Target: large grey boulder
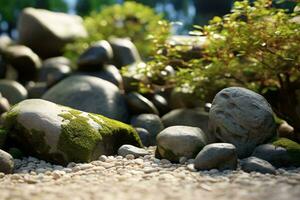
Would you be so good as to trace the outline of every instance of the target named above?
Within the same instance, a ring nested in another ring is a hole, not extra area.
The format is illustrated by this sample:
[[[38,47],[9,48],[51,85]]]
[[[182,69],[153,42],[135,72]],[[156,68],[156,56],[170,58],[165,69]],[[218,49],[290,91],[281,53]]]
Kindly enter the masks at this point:
[[[17,82],[12,80],[0,80],[0,91],[3,97],[5,97],[11,105],[13,105],[21,101],[26,99],[28,95],[28,93],[24,86]]]
[[[243,171],[248,172],[257,172],[265,174],[267,173],[272,174],[276,174],[276,169],[268,162],[259,158],[255,157],[249,157],[242,160],[241,160],[240,164]]]
[[[117,68],[113,65],[105,65],[103,66],[102,66],[101,70],[91,71],[78,71],[74,74],[85,75],[93,76],[103,79],[112,83],[121,89],[123,88],[123,80],[120,72],[118,68]]]
[[[160,158],[164,158],[174,162],[178,162],[180,157],[193,158],[197,155],[200,150],[207,144],[207,140],[204,134],[201,129],[196,127],[182,126],[173,126],[167,128],[160,132],[157,136],[157,143],[156,156]]]
[[[17,28],[19,33],[19,42],[33,49],[36,53],[42,57],[51,57],[61,55],[63,49],[66,44],[71,42],[78,38],[85,37],[87,36],[87,32],[82,24],[82,19],[78,16],[65,14],[65,13],[52,12],[47,10],[31,8],[26,8],[20,15]]]
[[[235,170],[237,167],[237,154],[235,146],[231,144],[227,143],[214,143],[212,144],[206,145],[198,154],[195,159],[194,164],[195,169],[202,170],[218,169],[219,170]]]
[[[62,164],[66,164],[70,162],[89,162],[97,158],[101,155],[112,155],[116,154],[120,146],[124,144],[131,144],[140,147],[142,146],[138,135],[132,127],[126,124],[104,117],[104,116],[86,112],[55,104],[51,102],[39,99],[25,100],[16,105],[3,116],[4,128],[7,132],[10,141],[15,144],[17,148],[30,155],[35,156],[41,159],[52,162]]]
[[[41,63],[40,59],[37,54],[34,53],[31,49],[26,46],[22,45],[13,45],[6,48],[3,53],[5,60],[15,68],[18,72],[18,79],[21,81],[28,81],[37,79],[38,71],[41,67]]]
[[[125,122],[128,121],[128,113],[126,104],[124,99],[118,88],[113,84],[109,82],[102,79],[90,76],[78,75],[74,76],[71,76],[61,81],[45,93],[42,98],[49,101],[84,111],[103,115],[107,117],[111,118]]]
[[[251,155],[256,146],[265,142],[276,134],[276,126],[272,109],[264,97],[250,90],[239,87],[231,87],[222,90],[214,98],[209,114],[209,133],[214,136],[220,141],[233,144],[236,146],[238,155],[241,158]]]
[[[71,64],[70,60],[64,57],[54,57],[52,58],[46,59],[42,64],[42,66],[40,70],[39,71],[39,76],[38,81],[41,82],[46,82],[47,84],[47,86],[51,86],[71,74]]]
[[[7,174],[8,174],[12,173],[14,168],[14,164],[13,157],[8,153],[0,149],[0,172]]]

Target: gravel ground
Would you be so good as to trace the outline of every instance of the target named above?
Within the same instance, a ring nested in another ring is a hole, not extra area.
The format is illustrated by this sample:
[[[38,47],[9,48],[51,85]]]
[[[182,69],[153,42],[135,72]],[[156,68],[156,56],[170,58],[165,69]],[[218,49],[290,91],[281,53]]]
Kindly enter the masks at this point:
[[[193,169],[192,159],[182,164],[172,164],[167,160],[161,160],[155,159],[153,155],[154,148],[149,148],[148,150],[153,154],[135,160],[132,155],[127,155],[126,159],[119,156],[102,156],[96,161],[86,164],[81,164],[71,163],[66,167],[50,164],[32,157],[26,158],[22,160],[15,160],[16,169],[14,174],[8,175],[0,174],[0,200],[7,200],[18,199],[26,200],[49,199],[80,200],[89,199],[93,200],[104,199],[140,200],[181,199],[187,200],[192,199],[203,199],[207,200],[214,199],[228,199],[250,200],[263,199],[282,200],[286,199],[291,200],[300,200],[300,168],[288,169],[278,169],[276,175],[253,173],[246,173],[240,170],[234,171],[225,171],[221,172],[214,170],[198,172]]]

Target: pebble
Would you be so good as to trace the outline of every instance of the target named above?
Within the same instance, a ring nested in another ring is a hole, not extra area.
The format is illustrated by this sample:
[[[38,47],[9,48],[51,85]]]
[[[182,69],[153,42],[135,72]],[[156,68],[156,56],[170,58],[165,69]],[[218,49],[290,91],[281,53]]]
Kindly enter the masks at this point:
[[[132,160],[136,157],[132,154],[128,154],[124,157],[129,160]]]
[[[68,200],[97,199],[141,199],[148,200],[152,199],[161,200],[173,199],[178,200],[182,199],[193,200],[197,195],[208,200],[217,199],[222,195],[222,199],[229,200],[233,195],[238,199],[244,199],[248,200],[257,199],[262,199],[267,194],[270,198],[296,200],[300,194],[299,186],[300,180],[300,168],[281,168],[276,170],[276,175],[253,173],[247,173],[239,169],[234,171],[230,170],[220,171],[214,169],[207,171],[196,171],[193,164],[193,160],[187,160],[182,157],[182,163],[175,164],[165,159],[161,160],[154,158],[153,146],[146,149],[152,154],[146,156],[134,159],[133,157],[129,158],[117,156],[100,156],[99,159],[89,163],[69,163],[66,167],[50,164],[32,157],[19,160],[15,159],[15,173],[6,175],[0,172],[0,199],[20,199],[24,200],[39,199],[64,199]]]

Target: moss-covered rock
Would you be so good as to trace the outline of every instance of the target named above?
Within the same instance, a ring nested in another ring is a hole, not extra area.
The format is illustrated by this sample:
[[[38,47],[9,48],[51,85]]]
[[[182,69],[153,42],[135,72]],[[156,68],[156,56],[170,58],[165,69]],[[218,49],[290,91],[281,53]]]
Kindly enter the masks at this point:
[[[41,99],[31,99],[20,102],[4,115],[4,127],[8,134],[9,141],[23,152],[54,163],[65,164],[69,162],[88,162],[98,158],[101,154],[109,155],[116,154],[119,147],[124,144],[131,144],[137,146],[142,146],[139,136],[131,126],[105,117],[101,115],[84,112],[55,104]]]
[[[300,166],[300,144],[289,139],[285,138],[279,138],[273,142],[273,145],[276,146],[282,147],[286,149],[287,151],[292,165],[296,166]]]

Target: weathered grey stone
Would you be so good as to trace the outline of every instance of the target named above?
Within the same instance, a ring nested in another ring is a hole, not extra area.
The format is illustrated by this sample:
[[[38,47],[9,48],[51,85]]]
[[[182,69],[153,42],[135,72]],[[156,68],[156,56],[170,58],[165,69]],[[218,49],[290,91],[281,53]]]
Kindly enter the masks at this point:
[[[4,51],[7,47],[13,43],[12,39],[8,36],[6,35],[1,35],[0,38],[0,53]]]
[[[5,112],[6,112],[10,109],[10,105],[8,101],[4,96],[3,98],[0,94],[1,98],[0,96],[0,115],[4,113]]]
[[[276,134],[276,126],[272,109],[264,97],[248,89],[237,87],[231,87],[222,90],[214,98],[209,114],[209,132],[216,137],[220,141],[234,144],[236,146],[238,155],[241,158],[251,155],[256,146],[265,142]]]
[[[26,88],[28,92],[28,97],[29,99],[34,98],[41,98],[43,95],[48,89],[47,83],[43,82],[31,82],[33,81],[29,82],[26,86]]]
[[[11,80],[0,80],[0,91],[3,97],[5,97],[11,105],[13,105],[27,98],[28,94],[27,90],[22,85],[15,81]]]
[[[123,88],[123,80],[120,72],[118,68],[117,68],[113,65],[104,65],[101,70],[92,72],[88,72],[86,71],[84,72],[80,71],[75,73],[77,74],[93,76],[103,79],[112,83],[121,89]]]
[[[128,39],[126,38],[113,38],[109,40],[109,42],[113,50],[113,61],[116,66],[116,67],[120,68],[124,66],[132,64],[141,61],[141,59],[138,51],[134,44]]]
[[[122,145],[118,150],[118,155],[125,157],[130,154],[134,155],[135,158],[140,157],[147,155],[149,155],[149,152],[146,150],[142,148],[139,148],[135,146],[131,145]]]
[[[208,113],[199,108],[191,109],[187,109],[184,108],[180,109],[176,109],[169,112],[162,117],[162,121],[165,127],[168,127],[177,125],[192,126],[201,128],[207,135],[208,131]]]
[[[16,105],[3,116],[4,128],[9,136],[11,142],[15,144],[21,150],[25,153],[39,158],[48,161],[61,164],[66,164],[70,162],[89,162],[97,158],[101,155],[112,155],[116,154],[120,146],[124,144],[131,144],[140,147],[142,146],[138,135],[132,127],[126,124],[95,114],[84,112],[55,104],[51,102],[39,99],[25,100]]]
[[[179,162],[180,157],[194,158],[201,149],[207,144],[207,140],[205,135],[200,128],[195,127],[183,126],[174,126],[166,128],[157,135],[157,145],[156,156],[167,159],[174,162]]]
[[[64,65],[71,66],[71,61],[67,58],[63,56],[60,56],[56,57],[52,57],[44,60],[42,64],[42,68],[54,68],[58,65]],[[44,77],[43,75],[42,77]],[[45,81],[45,78],[44,79]]]
[[[105,63],[108,63],[113,57],[113,52],[112,48],[108,42],[104,40],[102,40],[93,44],[85,51],[81,54],[77,62],[77,63],[79,70],[88,71],[101,69]]]
[[[62,105],[69,106],[73,108],[88,112],[96,113],[101,114],[110,118],[116,119],[124,122],[128,121],[128,113],[126,104],[124,98],[117,87],[111,83],[102,79],[90,76],[77,75],[75,76],[71,76],[61,81],[50,89],[44,94],[42,98]]]
[[[241,160],[240,164],[243,171],[244,170],[246,172],[259,172],[265,174],[267,173],[272,174],[276,174],[276,169],[268,162],[259,158],[255,157],[249,157],[242,160]]]
[[[156,114],[158,115],[159,113],[157,109],[152,102],[140,94],[136,92],[132,92],[126,95],[126,101],[129,107],[131,114],[135,114],[150,113]]]
[[[14,164],[13,157],[11,155],[4,151],[0,149],[0,172],[7,174],[8,174],[12,173],[14,168]]]
[[[151,141],[151,145],[155,145],[156,143],[156,137],[158,133],[164,129],[164,127],[158,115],[152,114],[142,114],[132,117],[131,121],[131,125],[135,127],[140,127],[145,129],[150,133]]]
[[[150,134],[146,129],[138,127],[135,128],[135,129],[139,135],[140,138],[143,145],[147,147],[151,145],[153,142]]]
[[[219,170],[235,170],[237,167],[237,154],[235,146],[231,144],[227,143],[214,143],[206,146],[199,152],[195,159],[194,164],[195,169],[202,170],[218,169]]]
[[[267,161],[276,167],[286,167],[292,165],[293,162],[289,156],[288,152],[285,148],[281,147],[278,147],[272,144],[264,144],[256,147],[252,155],[253,156]]]
[[[170,108],[166,99],[166,98],[159,94],[154,94],[152,98],[151,97],[151,101],[157,109],[160,115],[161,116],[165,114],[170,111]]]
[[[37,79],[38,71],[39,70],[41,66],[41,62],[39,57],[29,48],[25,46],[21,45],[14,45],[6,48],[3,53],[5,60],[15,68],[18,72],[18,79],[23,82],[26,81],[35,80]]]
[[[73,15],[69,15],[64,13],[53,12],[46,10],[31,8],[24,9],[19,18],[18,25],[19,38],[19,42],[33,49],[36,53],[42,57],[51,57],[61,55],[63,49],[66,44],[71,42],[78,38],[85,37],[87,36],[87,32],[82,24],[82,19],[78,16]]]
[[[70,61],[64,57],[54,57],[56,58],[51,58],[44,61],[42,66],[39,72],[39,77],[38,81],[41,82],[46,82],[47,84],[47,86],[52,86],[69,75],[70,75],[72,70],[71,69],[70,65]]]

